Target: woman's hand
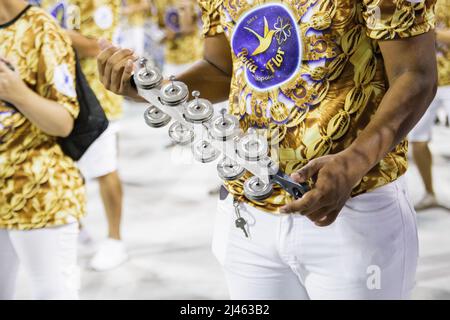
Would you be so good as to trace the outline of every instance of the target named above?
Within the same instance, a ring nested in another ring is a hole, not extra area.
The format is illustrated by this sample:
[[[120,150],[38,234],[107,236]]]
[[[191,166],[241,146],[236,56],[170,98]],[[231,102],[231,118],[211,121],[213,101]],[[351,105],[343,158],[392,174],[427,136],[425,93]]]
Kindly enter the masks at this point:
[[[299,213],[305,216],[319,226],[327,226],[334,222],[347,201],[350,197],[352,190],[367,172],[367,168],[359,168],[350,151],[346,150],[343,152],[318,158],[311,161],[300,170],[290,176],[297,182],[303,183],[312,177],[316,181],[312,189],[308,192],[300,199],[294,201],[281,208],[281,212],[286,213]]]
[[[31,91],[24,82],[21,78],[19,74],[15,71],[11,69],[11,63],[1,57],[0,58],[0,100],[8,102],[15,105],[18,99],[19,98],[29,94]]]

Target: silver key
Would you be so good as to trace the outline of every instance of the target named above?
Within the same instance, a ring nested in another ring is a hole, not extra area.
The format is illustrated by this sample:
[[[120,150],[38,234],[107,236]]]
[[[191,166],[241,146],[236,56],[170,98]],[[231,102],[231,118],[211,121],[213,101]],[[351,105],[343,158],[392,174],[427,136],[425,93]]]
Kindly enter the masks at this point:
[[[247,221],[243,218],[241,217],[239,209],[239,201],[238,201],[235,199],[233,203],[233,204],[237,218],[235,221],[235,226],[243,231],[246,238],[249,238],[248,233],[246,229]]]

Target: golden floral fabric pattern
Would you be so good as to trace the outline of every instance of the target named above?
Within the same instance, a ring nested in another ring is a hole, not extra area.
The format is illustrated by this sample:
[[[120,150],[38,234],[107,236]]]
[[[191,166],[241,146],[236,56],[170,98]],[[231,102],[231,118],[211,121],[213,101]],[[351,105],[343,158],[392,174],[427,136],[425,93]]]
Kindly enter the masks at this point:
[[[377,41],[409,37],[429,32],[434,26],[434,1],[380,0],[288,0],[281,1],[201,0],[205,36],[212,36],[223,32],[229,39],[234,68],[229,101],[229,112],[240,118],[241,127],[245,130],[251,126],[266,136],[272,146],[271,156],[280,161],[280,167],[288,174],[299,169],[311,160],[329,154],[337,153],[348,147],[366,126],[376,111],[387,89],[383,59]],[[372,190],[395,180],[407,170],[407,141],[400,144],[366,175],[353,191],[353,196]],[[274,213],[291,198],[282,190],[276,187],[273,196],[262,202],[250,202],[250,204]],[[243,196],[243,179],[226,184],[227,190],[249,203]]]
[[[198,30],[195,30],[192,34],[175,36],[175,38],[166,40],[165,47],[165,60],[167,63],[180,65],[192,63],[202,58],[203,52],[203,40],[200,34],[200,26],[197,26]],[[173,32],[178,32],[179,25],[177,4],[180,1],[174,0],[155,0],[154,3],[157,10],[157,18],[159,26],[164,29],[169,29]],[[200,21],[201,13],[195,1],[192,0],[192,11],[196,16],[195,18]]]
[[[136,26],[143,27],[145,22],[146,16],[146,12],[140,11],[142,12],[137,12],[132,14],[128,16],[128,24],[131,26]],[[139,4],[143,1],[141,0],[125,0],[123,5],[135,5]]]
[[[433,7],[435,4],[436,0],[421,0],[417,1],[405,0],[363,0],[364,6],[364,11],[363,16],[365,20],[368,34],[371,38],[384,40],[409,37],[422,34],[424,29],[428,30],[434,26],[434,12]]]
[[[203,42],[201,36],[198,34],[194,34],[190,35],[184,35],[168,41],[166,42],[165,51],[165,60],[167,63],[179,65],[192,63],[201,59],[203,55]]]
[[[439,86],[450,86],[450,47],[448,44],[438,43],[437,46],[437,57],[439,80]],[[436,13],[437,21],[436,30],[445,29],[450,30],[450,0],[438,0],[436,8]]]
[[[80,25],[78,31],[84,36],[98,39],[103,38],[112,41],[114,33],[119,23],[119,17],[121,0],[69,0],[68,3],[79,8],[80,19]],[[95,93],[103,108],[109,120],[116,120],[122,117],[123,112],[122,107],[123,98],[107,90],[99,80],[96,58],[84,58],[80,60],[83,71],[91,87]]]
[[[14,108],[0,101],[0,228],[24,230],[62,225],[82,217],[85,211],[85,198],[83,181],[73,161],[63,153],[55,137],[45,134]],[[75,69],[73,52],[70,41],[49,15],[40,9],[32,7],[11,25],[0,29],[0,55],[11,62],[29,87],[41,96],[59,103],[76,118],[79,109],[74,90]]]
[[[220,22],[220,13],[221,13],[219,9],[222,4],[222,0],[217,0],[213,1],[209,0],[198,0],[199,3],[202,9],[202,15],[203,33],[208,36],[213,36],[219,34],[223,32],[222,26]]]

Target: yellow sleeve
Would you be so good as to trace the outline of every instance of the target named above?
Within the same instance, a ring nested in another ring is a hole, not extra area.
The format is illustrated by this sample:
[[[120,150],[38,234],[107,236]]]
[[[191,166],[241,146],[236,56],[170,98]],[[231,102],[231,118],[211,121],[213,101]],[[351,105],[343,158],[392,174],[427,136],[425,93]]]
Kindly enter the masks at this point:
[[[165,28],[165,10],[166,4],[164,4],[164,1],[157,1],[155,2],[156,6],[156,19],[157,23],[160,28]]]
[[[203,32],[204,36],[214,36],[218,34],[223,33],[223,28],[221,24],[220,17],[220,9],[222,4],[222,0],[200,0],[199,3],[202,12]]]
[[[423,34],[434,28],[435,22],[435,17],[434,10],[436,0],[362,0],[363,4],[363,14],[364,22],[367,28],[367,33],[370,38],[378,40],[389,40],[401,38],[406,38]]]
[[[90,0],[72,0],[68,2],[78,7],[80,18],[79,17],[80,23],[78,31],[81,34],[86,37],[98,39],[100,38],[104,38],[111,41],[115,30],[119,24],[121,0],[98,0],[94,1]]]
[[[37,93],[43,97],[59,103],[75,118],[79,115],[79,107],[76,94],[75,57],[70,40],[63,31],[54,21],[44,24],[44,25],[35,39],[36,46],[38,48],[38,66],[36,88]]]

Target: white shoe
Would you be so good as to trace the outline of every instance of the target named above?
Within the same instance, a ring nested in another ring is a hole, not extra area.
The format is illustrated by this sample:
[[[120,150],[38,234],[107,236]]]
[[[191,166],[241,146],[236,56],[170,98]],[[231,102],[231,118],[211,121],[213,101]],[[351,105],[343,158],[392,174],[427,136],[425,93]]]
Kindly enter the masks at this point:
[[[101,243],[97,252],[91,260],[90,265],[91,268],[97,271],[105,271],[110,270],[117,267],[123,263],[128,259],[128,255],[126,251],[125,247],[122,241],[109,238]]]
[[[439,206],[436,198],[435,195],[427,193],[422,199],[421,201],[420,201],[414,206],[417,211],[423,210]]]

